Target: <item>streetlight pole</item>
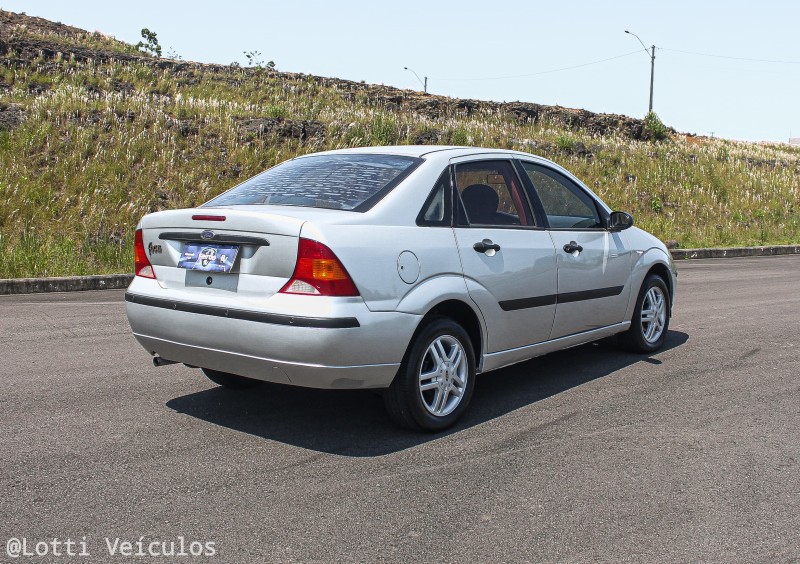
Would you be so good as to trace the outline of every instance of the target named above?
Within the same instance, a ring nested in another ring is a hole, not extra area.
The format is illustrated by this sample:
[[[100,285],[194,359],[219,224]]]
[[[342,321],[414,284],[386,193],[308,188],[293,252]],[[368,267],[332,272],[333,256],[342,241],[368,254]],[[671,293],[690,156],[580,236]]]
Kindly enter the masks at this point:
[[[644,49],[646,53],[651,60],[650,94],[649,97],[649,112],[653,112],[653,100],[654,78],[654,72],[655,52],[656,46],[652,45],[650,49],[648,49],[638,35],[627,30],[626,29],[624,33],[632,35],[637,38]]]
[[[407,70],[413,73],[419,82],[423,85],[424,91],[427,95],[427,86],[428,78],[429,77],[425,76],[423,81],[416,72],[408,67],[404,67],[404,70]]]

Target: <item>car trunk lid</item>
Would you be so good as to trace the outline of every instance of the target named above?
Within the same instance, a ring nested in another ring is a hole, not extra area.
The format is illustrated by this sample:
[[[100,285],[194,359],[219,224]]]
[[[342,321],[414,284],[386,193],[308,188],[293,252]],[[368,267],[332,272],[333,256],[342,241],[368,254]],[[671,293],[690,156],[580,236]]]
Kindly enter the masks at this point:
[[[261,211],[226,208],[196,208],[158,212],[144,217],[141,224],[144,249],[153,268],[159,285],[168,289],[185,289],[188,294],[211,296],[215,293],[238,293],[241,297],[266,298],[277,292],[291,277],[296,263],[299,235],[304,221],[295,217]]]

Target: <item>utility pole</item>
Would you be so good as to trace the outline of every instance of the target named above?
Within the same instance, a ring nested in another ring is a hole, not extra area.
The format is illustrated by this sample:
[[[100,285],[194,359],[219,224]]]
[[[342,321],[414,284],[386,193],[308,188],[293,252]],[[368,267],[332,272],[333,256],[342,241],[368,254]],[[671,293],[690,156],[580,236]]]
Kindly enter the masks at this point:
[[[413,73],[419,82],[423,85],[425,95],[426,93],[427,95],[427,88],[428,78],[429,77],[425,76],[423,81],[416,72],[408,67],[404,67],[404,70],[407,70]]]
[[[638,35],[627,30],[626,29],[624,33],[632,35],[637,38],[644,49],[645,52],[651,60],[650,94],[649,95],[649,108],[648,112],[653,112],[653,102],[654,80],[654,74],[655,52],[656,47],[657,46],[653,45],[648,49]]]
[[[654,74],[655,52],[655,45],[651,45],[651,70],[650,85],[649,108],[649,113],[653,112],[653,101],[654,79]]]

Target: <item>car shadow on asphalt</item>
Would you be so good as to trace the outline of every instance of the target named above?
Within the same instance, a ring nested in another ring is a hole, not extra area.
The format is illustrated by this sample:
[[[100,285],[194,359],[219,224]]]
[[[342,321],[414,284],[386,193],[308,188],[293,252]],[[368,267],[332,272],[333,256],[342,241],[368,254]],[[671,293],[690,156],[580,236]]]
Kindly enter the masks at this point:
[[[457,433],[597,379],[607,377],[630,365],[643,362],[642,377],[646,377],[646,364],[661,364],[660,359],[624,352],[617,348],[612,338],[540,357],[480,376],[468,411],[455,427],[443,433],[433,434],[409,431],[398,427],[388,419],[379,393],[366,390],[320,390],[273,384],[265,384],[254,389],[232,390],[217,387],[172,399],[165,404],[175,411],[218,425],[267,439],[319,452],[351,457],[369,457],[382,456],[410,448]],[[681,346],[690,338],[685,332],[669,331],[662,352]]]

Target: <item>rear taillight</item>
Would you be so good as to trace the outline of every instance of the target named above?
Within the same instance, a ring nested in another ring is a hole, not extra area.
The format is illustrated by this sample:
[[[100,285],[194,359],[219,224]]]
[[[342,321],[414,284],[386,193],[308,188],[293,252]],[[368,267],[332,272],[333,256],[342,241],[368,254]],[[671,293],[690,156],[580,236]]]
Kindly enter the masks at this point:
[[[155,279],[154,271],[152,266],[147,257],[146,251],[143,242],[143,237],[142,230],[138,229],[135,233],[135,244],[134,248],[135,260],[135,275],[141,277]]]
[[[280,291],[281,293],[331,296],[359,296],[358,291],[349,275],[339,260],[331,250],[322,243],[300,237],[297,261],[294,273],[289,281]]]

